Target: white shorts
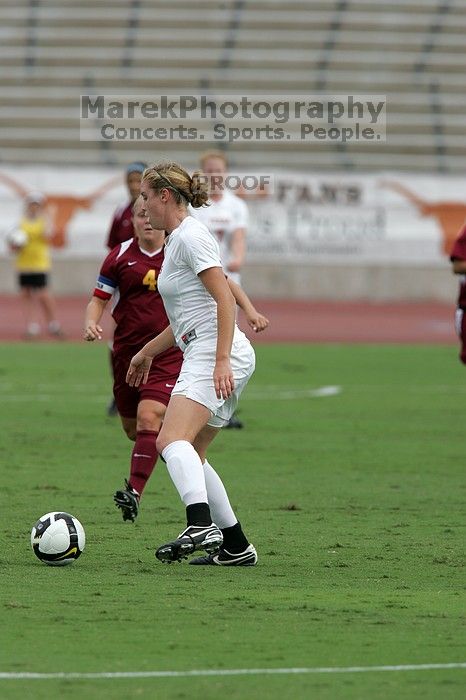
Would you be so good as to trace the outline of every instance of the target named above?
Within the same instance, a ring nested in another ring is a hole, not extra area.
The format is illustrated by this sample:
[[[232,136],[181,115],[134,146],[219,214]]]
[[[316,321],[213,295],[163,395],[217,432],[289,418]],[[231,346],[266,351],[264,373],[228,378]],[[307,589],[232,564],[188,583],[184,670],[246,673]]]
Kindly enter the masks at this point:
[[[181,395],[197,402],[206,407],[211,412],[212,416],[208,422],[209,426],[220,428],[227,424],[235,410],[240,396],[255,368],[255,353],[249,341],[244,336],[233,342],[230,360],[234,378],[235,386],[234,391],[228,399],[217,398],[214,386],[213,375],[215,364],[215,347],[212,342],[207,345],[197,341],[193,342],[185,356],[179,377],[172,392],[172,396]]]

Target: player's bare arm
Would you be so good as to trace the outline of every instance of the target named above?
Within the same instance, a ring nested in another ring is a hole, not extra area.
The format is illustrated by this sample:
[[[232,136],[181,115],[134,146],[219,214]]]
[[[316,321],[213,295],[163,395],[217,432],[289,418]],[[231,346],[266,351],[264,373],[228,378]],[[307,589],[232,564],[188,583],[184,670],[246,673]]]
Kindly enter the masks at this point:
[[[237,304],[242,310],[245,315],[248,325],[256,332],[260,332],[266,329],[269,324],[269,320],[263,315],[256,310],[247,294],[242,287],[228,277],[227,278],[228,284]]]
[[[217,304],[217,334],[216,361],[213,376],[217,398],[227,399],[234,389],[234,380],[230,362],[230,358],[235,322],[235,300],[225,278],[222,268],[218,267],[211,267],[199,273],[199,277],[205,287]]]
[[[246,251],[246,232],[244,228],[238,228],[232,233],[231,246],[231,258],[228,267],[228,271],[233,272],[240,272],[241,269],[244,263]]]
[[[104,311],[107,304],[108,300],[96,297],[92,297],[86,309],[85,322],[84,327],[83,338],[87,341],[102,340],[102,328],[99,324]]]
[[[455,275],[456,274],[466,274],[466,260],[455,259],[452,263],[452,269]]]

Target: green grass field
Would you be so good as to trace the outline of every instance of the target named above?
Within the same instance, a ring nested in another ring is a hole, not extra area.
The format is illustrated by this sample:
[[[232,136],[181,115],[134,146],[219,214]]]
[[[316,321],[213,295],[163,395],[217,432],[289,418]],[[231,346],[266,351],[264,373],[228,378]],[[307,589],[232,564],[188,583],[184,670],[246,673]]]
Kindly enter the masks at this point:
[[[127,474],[131,446],[115,420],[104,416],[110,386],[105,346],[75,345],[0,345],[0,451],[2,455],[0,576],[1,580],[0,672],[120,672],[343,667],[466,662],[464,629],[460,620],[465,608],[463,555],[466,371],[457,360],[454,346],[258,346],[258,368],[240,406],[246,430],[223,433],[211,450],[211,461],[223,477],[241,522],[261,556],[257,568],[222,569],[159,564],[153,549],[182,529],[184,510],[161,462],[147,487],[137,524],[123,523],[111,497]],[[22,680],[0,678],[0,698],[94,698],[291,699],[464,698],[466,669],[385,672],[259,674],[228,676]],[[75,565],[58,569],[40,564],[29,547],[30,529],[38,517],[53,509],[74,513],[86,528],[87,548]],[[323,397],[308,396],[306,391],[324,386],[341,386],[341,393]]]

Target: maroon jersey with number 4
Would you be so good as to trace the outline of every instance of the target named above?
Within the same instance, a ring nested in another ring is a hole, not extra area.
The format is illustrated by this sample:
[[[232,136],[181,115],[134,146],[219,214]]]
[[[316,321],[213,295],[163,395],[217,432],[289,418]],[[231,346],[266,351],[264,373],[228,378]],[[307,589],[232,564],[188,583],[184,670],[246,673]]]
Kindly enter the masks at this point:
[[[112,315],[116,323],[113,345],[114,355],[121,354],[131,357],[145,344],[166,328],[169,323],[157,285],[158,277],[164,256],[163,248],[152,254],[142,251],[136,239],[131,239],[119,245],[108,254],[102,265],[94,291],[94,296],[107,300],[114,296]],[[175,374],[181,369],[182,353],[176,346],[157,356],[156,364]]]
[[[454,244],[450,257],[451,261],[457,260],[466,261],[466,224],[463,228]],[[460,278],[460,287],[458,299],[458,307],[466,310],[466,275],[462,275]]]

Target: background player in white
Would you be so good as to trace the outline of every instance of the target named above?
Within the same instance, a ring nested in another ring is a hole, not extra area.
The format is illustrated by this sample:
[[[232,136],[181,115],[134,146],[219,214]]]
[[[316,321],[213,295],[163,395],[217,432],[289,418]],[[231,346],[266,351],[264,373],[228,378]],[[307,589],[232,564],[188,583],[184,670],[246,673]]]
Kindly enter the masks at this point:
[[[245,261],[246,247],[246,236],[249,220],[248,208],[245,202],[225,187],[225,180],[228,170],[228,164],[225,154],[218,150],[212,150],[204,153],[199,160],[203,174],[208,177],[209,189],[209,206],[196,209],[191,207],[190,213],[205,225],[214,236],[219,244],[221,261],[226,272],[237,284],[241,284],[241,270]],[[242,429],[243,423],[233,414],[226,427],[231,428]]]
[[[200,163],[203,174],[209,177],[209,206],[190,210],[191,214],[205,225],[215,237],[219,245],[222,264],[229,277],[239,284],[241,283],[241,270],[244,263],[246,251],[246,235],[249,219],[248,210],[245,202],[225,187],[225,179],[227,175],[228,165],[224,152],[212,150],[205,153],[201,156]]]
[[[186,508],[187,527],[178,537],[157,549],[156,556],[162,561],[176,561],[197,550],[204,549],[209,554],[190,563],[222,565],[254,565],[257,561],[256,551],[247,539],[232,509],[224,487],[218,475],[206,459],[206,450],[220,429],[230,418],[240,394],[254,370],[255,362],[254,352],[248,340],[235,324],[235,302],[225,278],[216,241],[207,228],[188,214],[187,203],[198,209],[207,201],[206,188],[196,172],[192,177],[180,166],[172,162],[154,166],[145,171],[140,189],[151,227],[167,231],[164,262],[157,282],[171,324],[132,358],[127,377],[130,386],[138,386],[147,379],[153,358],[176,343],[183,351],[183,365],[168,405],[163,425],[157,440],[157,449],[165,461],[170,475]]]

